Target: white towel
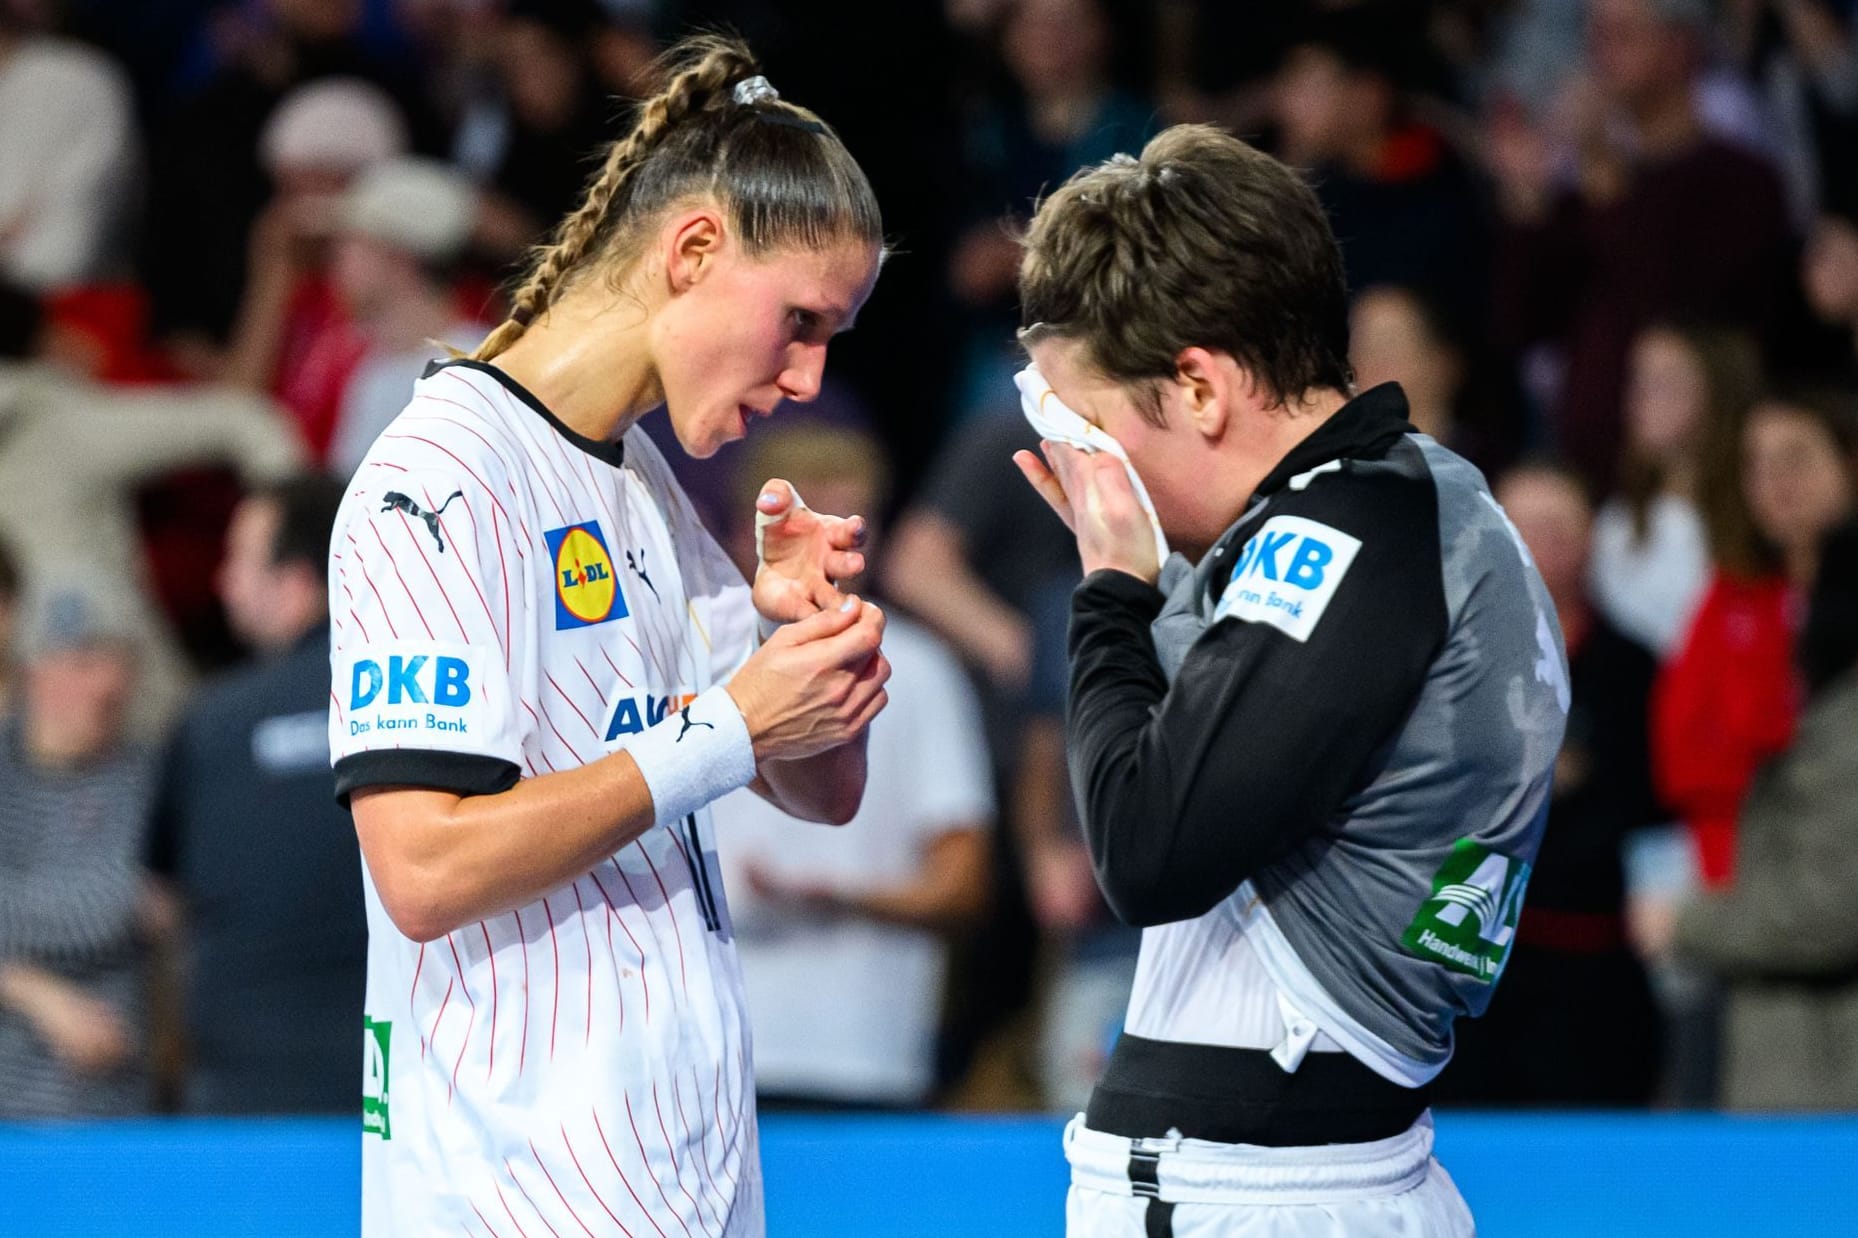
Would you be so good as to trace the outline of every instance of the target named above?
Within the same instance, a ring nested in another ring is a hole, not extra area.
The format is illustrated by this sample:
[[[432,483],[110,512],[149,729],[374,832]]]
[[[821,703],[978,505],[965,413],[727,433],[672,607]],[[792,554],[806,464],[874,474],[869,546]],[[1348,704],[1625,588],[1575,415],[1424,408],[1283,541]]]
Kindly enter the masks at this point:
[[[1166,563],[1170,553],[1168,543],[1159,523],[1146,487],[1130,463],[1122,445],[1106,432],[1063,404],[1035,365],[1029,364],[1013,379],[1021,394],[1022,410],[1027,420],[1042,438],[1090,452],[1106,452],[1122,462],[1136,497],[1148,517],[1154,536],[1158,564]]]

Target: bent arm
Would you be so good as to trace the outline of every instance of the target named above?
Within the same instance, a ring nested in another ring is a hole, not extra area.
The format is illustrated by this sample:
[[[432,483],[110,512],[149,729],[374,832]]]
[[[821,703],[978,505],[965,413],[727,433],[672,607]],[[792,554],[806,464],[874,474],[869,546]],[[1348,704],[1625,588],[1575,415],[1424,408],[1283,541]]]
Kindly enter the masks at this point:
[[[838,826],[850,823],[862,803],[867,777],[867,730],[842,746],[798,760],[769,760],[759,763],[757,780],[751,784],[758,794],[788,814],[803,820]]]
[[[429,942],[473,921],[521,907],[588,872],[654,826],[652,794],[631,754],[621,751],[580,767],[541,775],[494,794],[466,796],[425,788],[381,787],[356,791],[351,803],[362,851],[382,904],[399,930],[414,941]]]

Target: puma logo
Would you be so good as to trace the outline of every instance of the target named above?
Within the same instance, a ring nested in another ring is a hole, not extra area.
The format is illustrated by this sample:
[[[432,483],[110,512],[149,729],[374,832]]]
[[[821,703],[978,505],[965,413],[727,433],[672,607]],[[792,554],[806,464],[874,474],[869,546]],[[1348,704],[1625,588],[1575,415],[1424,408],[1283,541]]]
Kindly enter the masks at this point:
[[[641,547],[636,562],[633,552],[629,549],[624,552],[628,568],[634,572],[653,594],[655,598],[659,597],[657,590],[651,581],[648,574],[642,566],[645,558],[645,550]]]
[[[694,727],[704,727],[710,729],[715,729],[713,724],[692,719],[690,715],[690,706],[686,705],[680,712],[683,723],[678,736],[674,742],[681,742],[687,732]]]
[[[400,492],[388,492],[383,497],[382,512],[398,509],[410,516],[424,521],[437,544],[440,553],[444,552],[445,546],[440,532],[439,517],[452,501],[462,496],[462,490],[457,490],[452,493],[438,509],[431,511],[422,510],[412,498]]]

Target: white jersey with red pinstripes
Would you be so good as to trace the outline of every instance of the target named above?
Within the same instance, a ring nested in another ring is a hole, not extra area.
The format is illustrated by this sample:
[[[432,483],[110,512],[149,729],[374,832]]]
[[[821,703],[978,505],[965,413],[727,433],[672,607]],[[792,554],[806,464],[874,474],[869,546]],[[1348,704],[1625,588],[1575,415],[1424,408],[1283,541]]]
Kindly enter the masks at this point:
[[[367,882],[370,941],[364,1036],[363,1234],[672,1238],[761,1234],[763,1221],[749,1044],[738,967],[705,808],[675,828],[656,827],[581,877],[524,906],[421,944],[401,935]],[[601,757],[651,725],[682,725],[679,704],[732,672],[754,647],[754,620],[746,584],[706,532],[648,437],[633,431],[620,447],[575,436],[526,391],[492,367],[466,362],[433,367],[357,471],[331,543],[332,747],[340,792],[407,784],[481,795]]]

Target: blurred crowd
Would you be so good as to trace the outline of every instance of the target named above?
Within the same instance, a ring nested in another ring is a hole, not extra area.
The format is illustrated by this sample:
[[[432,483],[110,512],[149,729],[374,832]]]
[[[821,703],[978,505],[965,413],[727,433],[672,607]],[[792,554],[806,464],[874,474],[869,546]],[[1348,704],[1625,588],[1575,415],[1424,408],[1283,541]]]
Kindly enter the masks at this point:
[[[1546,838],[1502,986],[1440,1082],[1451,1104],[1858,1109],[1858,11],[1835,0],[747,0],[0,0],[0,1117],[355,1110],[365,935],[358,849],[327,774],[326,541],[343,483],[430,359],[482,336],[516,263],[570,205],[666,40],[697,25],[727,24],[751,39],[777,88],[834,122],[873,179],[897,253],[856,333],[836,345],[825,391],[707,463],[674,461],[718,538],[753,566],[752,497],[766,476],[791,478],[813,507],[878,517],[867,593],[891,608],[892,707],[875,726],[866,807],[847,830],[799,826],[744,798],[716,811],[767,1106],[1078,1108],[1120,1027],[1137,941],[1106,914],[1077,830],[1063,751],[1068,596],[1080,573],[1073,544],[1009,463],[1034,437],[1016,411],[1015,231],[1042,190],[1180,120],[1218,122],[1304,170],[1335,223],[1352,289],[1357,384],[1402,383],[1418,427],[1482,467],[1549,584],[1569,646],[1574,701]]]

